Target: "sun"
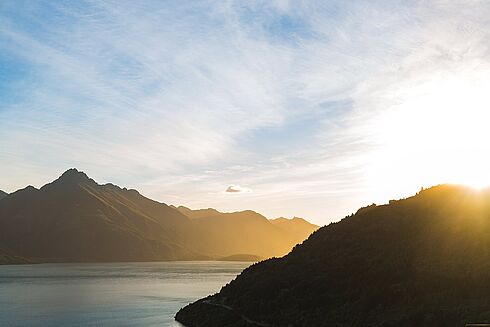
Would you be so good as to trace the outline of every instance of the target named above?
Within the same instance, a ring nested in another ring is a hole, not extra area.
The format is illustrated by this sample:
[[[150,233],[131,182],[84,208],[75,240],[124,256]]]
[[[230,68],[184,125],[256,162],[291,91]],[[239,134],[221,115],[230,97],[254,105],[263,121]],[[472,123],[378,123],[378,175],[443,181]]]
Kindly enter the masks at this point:
[[[422,186],[429,186],[445,183],[463,184],[475,188],[482,188],[490,186],[490,82],[488,71],[483,71],[479,74],[444,74],[424,79],[421,83],[396,92],[394,105],[380,115],[374,118],[371,126],[373,130],[375,149],[370,155],[367,175],[372,188],[380,197],[411,194]]]

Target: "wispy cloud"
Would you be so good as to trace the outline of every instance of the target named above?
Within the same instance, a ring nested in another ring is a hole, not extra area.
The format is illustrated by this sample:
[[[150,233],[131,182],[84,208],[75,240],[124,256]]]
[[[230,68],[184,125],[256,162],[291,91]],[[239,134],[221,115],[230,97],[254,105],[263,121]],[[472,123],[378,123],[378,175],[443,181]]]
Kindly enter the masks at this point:
[[[194,206],[214,206],[229,210],[252,208],[270,215],[293,215],[314,217],[319,223],[338,218],[365,203],[385,198],[389,194],[404,194],[427,180],[414,175],[413,183],[401,190],[392,185],[399,181],[398,170],[390,167],[405,162],[396,148],[404,133],[416,133],[404,127],[404,121],[389,120],[393,129],[386,129],[387,115],[400,109],[400,104],[412,103],[429,81],[464,76],[470,82],[489,71],[490,6],[485,0],[463,5],[450,1],[425,2],[263,1],[184,2],[136,1],[27,2],[3,1],[0,7],[0,102],[0,170],[9,174],[2,175],[1,188],[11,191],[30,182],[40,184],[53,178],[67,167],[79,167],[97,179],[134,187],[159,200]],[[240,199],[223,195],[222,188],[229,180],[251,188],[255,191]],[[381,179],[386,184],[379,193],[373,191]],[[411,160],[399,169],[410,169]],[[423,109],[417,115],[423,120]]]

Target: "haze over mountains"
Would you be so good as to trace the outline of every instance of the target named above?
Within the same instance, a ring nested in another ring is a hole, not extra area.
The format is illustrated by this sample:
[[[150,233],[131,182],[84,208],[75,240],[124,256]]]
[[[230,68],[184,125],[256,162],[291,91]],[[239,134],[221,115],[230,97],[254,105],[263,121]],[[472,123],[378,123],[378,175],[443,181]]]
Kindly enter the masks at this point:
[[[317,226],[307,223],[298,224],[297,218],[282,226],[253,211],[222,213],[212,209],[194,211],[184,207],[176,208],[144,197],[135,190],[130,190],[111,184],[100,185],[83,173],[71,168],[56,180],[38,189],[31,186],[3,196],[0,201],[0,263],[41,262],[87,262],[184,260],[243,259],[248,258],[252,260],[284,255],[296,244],[308,236]],[[299,229],[293,233],[289,229]]]
[[[268,260],[251,266],[217,294],[198,301],[184,308],[177,314],[176,319],[189,327],[221,326],[225,327],[252,326],[462,326],[469,323],[490,323],[490,190],[478,192],[464,187],[441,185],[421,192],[415,196],[380,206],[372,205],[361,209],[337,223],[333,223],[320,229],[282,258]]]
[[[192,219],[192,221],[199,231],[200,235],[206,235],[206,238],[199,243],[199,246],[203,246],[211,253],[220,253],[224,256],[236,255],[251,254],[264,258],[272,256],[281,256],[289,252],[293,245],[301,242],[309,236],[318,227],[299,218],[295,218],[288,220],[283,224],[279,223],[275,220],[268,220],[263,216],[251,210],[229,213],[223,213],[219,212],[214,209],[206,209],[191,211],[187,208],[179,206],[178,210]],[[227,253],[223,252],[222,245],[226,245]]]

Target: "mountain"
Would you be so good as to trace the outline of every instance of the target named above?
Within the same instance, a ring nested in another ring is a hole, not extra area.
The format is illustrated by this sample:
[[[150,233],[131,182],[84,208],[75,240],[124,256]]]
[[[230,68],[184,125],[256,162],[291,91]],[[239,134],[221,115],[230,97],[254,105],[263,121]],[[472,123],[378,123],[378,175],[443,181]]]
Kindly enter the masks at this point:
[[[319,227],[309,223],[301,224],[300,232],[296,234],[289,231],[295,228],[297,221],[285,219],[281,227],[260,214],[250,210],[228,213],[223,213],[213,209],[207,209],[193,210],[183,207],[178,207],[178,210],[191,218],[200,235],[205,235],[205,237],[197,237],[195,240],[200,248],[205,248],[211,254],[216,257],[223,258],[229,257],[236,258],[240,257],[242,258],[249,257],[251,261],[255,261],[261,258],[266,258],[274,256],[282,256],[289,252],[294,245],[302,241]]]
[[[56,180],[38,189],[30,186],[6,196],[0,201],[0,259],[0,263],[27,261],[38,262],[98,262],[123,261],[200,260],[248,258],[253,261],[287,253],[300,240],[276,227],[264,217],[256,213],[246,212],[226,214],[211,209],[194,211],[187,208],[187,214],[181,213],[183,206],[179,209],[144,197],[135,190],[130,190],[111,184],[100,185],[85,174],[75,169],[69,169]]]
[[[462,187],[442,185],[421,192],[412,197],[380,206],[372,205],[361,209],[337,223],[333,223],[318,230],[284,257],[270,259],[247,268],[233,281],[222,288],[220,292],[185,307],[178,312],[176,319],[188,327],[227,326],[462,326],[469,323],[490,323],[490,216],[490,191],[476,192]]]
[[[4,198],[9,194],[1,190],[0,191],[0,200]]]
[[[185,238],[191,225],[190,219],[164,204],[145,198],[134,190],[122,189],[112,184],[100,185],[81,172],[71,168],[55,181],[38,189],[31,186],[13,193],[0,201],[0,246],[19,256],[36,259],[41,262],[106,261],[140,261],[190,259],[206,258],[183,244],[181,240]]]
[[[265,258],[254,255],[240,254],[235,254],[237,255],[232,255],[219,258],[220,261],[230,261],[249,262],[258,262],[264,260]]]
[[[204,209],[191,210],[191,209],[184,206],[178,206],[180,207],[175,207],[178,211],[190,218],[193,219],[201,218],[205,217],[214,216],[221,214],[220,212],[215,209],[212,208]]]
[[[291,219],[283,218],[285,217],[281,217],[276,219],[271,219],[270,222],[274,225],[280,228],[290,235],[299,243],[301,241],[306,239],[314,230],[318,229],[319,226],[313,225],[304,219],[303,218],[295,217]]]

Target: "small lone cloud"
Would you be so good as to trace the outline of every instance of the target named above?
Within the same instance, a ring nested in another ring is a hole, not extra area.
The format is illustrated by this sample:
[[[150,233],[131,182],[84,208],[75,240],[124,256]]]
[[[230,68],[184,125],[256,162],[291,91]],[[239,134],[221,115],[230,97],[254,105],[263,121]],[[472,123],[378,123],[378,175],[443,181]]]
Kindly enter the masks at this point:
[[[241,185],[230,184],[225,191],[225,193],[250,193],[253,191],[250,189],[245,187],[239,186]]]

